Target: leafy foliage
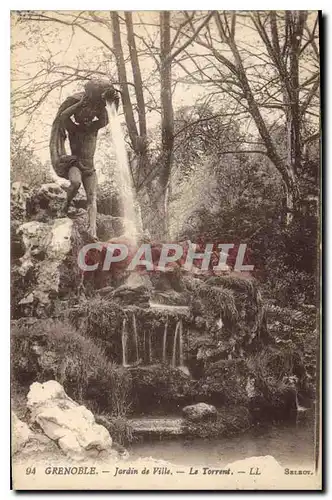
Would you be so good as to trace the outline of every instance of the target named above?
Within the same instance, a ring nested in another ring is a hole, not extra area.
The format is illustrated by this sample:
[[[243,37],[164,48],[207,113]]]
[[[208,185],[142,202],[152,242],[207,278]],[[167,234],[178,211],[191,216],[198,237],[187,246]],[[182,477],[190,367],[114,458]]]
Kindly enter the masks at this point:
[[[11,129],[11,182],[22,182],[28,185],[29,187],[38,186],[43,183],[52,182],[51,170],[45,165],[43,164],[30,146],[24,143],[24,136],[23,132],[18,132],[13,126]]]

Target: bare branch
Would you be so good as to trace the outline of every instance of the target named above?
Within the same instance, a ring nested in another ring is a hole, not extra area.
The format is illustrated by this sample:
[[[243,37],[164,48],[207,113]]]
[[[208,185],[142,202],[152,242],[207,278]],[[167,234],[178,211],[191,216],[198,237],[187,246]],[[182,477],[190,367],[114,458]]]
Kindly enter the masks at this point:
[[[172,60],[176,58],[178,55],[190,45],[200,32],[207,24],[210,20],[212,17],[214,13],[210,12],[206,17],[204,20],[198,27],[189,39],[180,47],[172,54],[171,53],[168,57],[167,63]]]

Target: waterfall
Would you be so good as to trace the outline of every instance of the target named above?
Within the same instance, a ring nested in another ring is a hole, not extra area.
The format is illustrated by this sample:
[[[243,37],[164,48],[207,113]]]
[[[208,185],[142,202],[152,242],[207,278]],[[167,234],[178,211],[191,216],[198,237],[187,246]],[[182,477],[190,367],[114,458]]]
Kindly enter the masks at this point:
[[[113,145],[117,163],[117,167],[114,172],[114,177],[120,193],[122,200],[124,212],[124,227],[125,235],[136,242],[138,221],[136,216],[134,202],[134,196],[132,184],[132,179],[125,144],[124,137],[119,117],[116,110],[115,104],[107,102],[107,108],[109,119],[109,124],[111,131]]]
[[[173,348],[172,359],[172,367],[176,367],[176,358],[177,344],[178,334],[180,326],[180,321],[178,321],[176,325],[174,336]]]
[[[152,362],[152,346],[151,331],[149,331],[148,341],[149,345],[148,346],[149,360],[149,364],[153,363]]]
[[[183,348],[183,325],[182,320],[180,320],[179,333],[179,366],[182,367],[184,363]]]
[[[122,338],[121,336],[122,342],[122,363],[124,367],[128,366],[127,359],[127,341],[126,322],[126,318],[123,318],[122,331]]]
[[[139,354],[138,337],[137,330],[136,317],[134,312],[133,314],[133,326],[134,340],[136,352],[136,360],[138,363],[139,359]]]
[[[166,349],[167,337],[168,323],[168,319],[166,319],[164,330],[163,341],[163,348],[162,357],[163,363],[166,363]]]

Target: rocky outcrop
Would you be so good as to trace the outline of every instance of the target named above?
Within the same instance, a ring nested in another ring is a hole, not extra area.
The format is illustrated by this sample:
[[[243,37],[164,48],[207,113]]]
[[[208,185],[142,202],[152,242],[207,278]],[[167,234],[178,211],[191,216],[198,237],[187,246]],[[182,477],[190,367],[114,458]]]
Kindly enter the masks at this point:
[[[103,457],[111,454],[112,439],[105,427],[96,424],[93,414],[84,406],[79,405],[67,396],[63,388],[58,382],[52,380],[41,384],[36,382],[31,385],[30,390],[27,397],[28,401],[27,405],[31,412],[31,421],[37,423],[48,437],[56,442],[61,449],[67,456],[76,460],[82,460],[89,457],[94,458]]]
[[[20,307],[35,311],[40,311],[58,296],[59,292],[61,273],[61,268],[71,249],[71,239],[73,223],[69,218],[62,218],[53,220],[47,223],[35,221],[27,222],[21,225],[17,230],[17,234],[21,237],[24,248],[24,253],[17,264],[15,271],[22,279],[27,278],[28,283],[26,288],[24,297],[18,302]]]
[[[182,414],[183,412],[184,417],[192,421],[203,421],[216,419],[217,415],[217,409],[212,405],[204,403],[198,403],[196,404],[187,406],[182,409]]]
[[[44,184],[29,190],[24,184],[15,182],[11,187],[11,247],[12,269],[12,309],[13,317],[29,316],[46,317],[53,314],[53,304],[55,299],[76,295],[82,285],[94,290],[113,283],[112,273],[87,273],[82,281],[82,273],[77,263],[78,253],[84,245],[91,242],[87,231],[88,225],[85,196],[81,191],[75,198],[67,216],[63,216],[63,209],[66,198],[66,187],[56,182]],[[97,213],[97,235],[100,242],[107,242],[123,235],[127,222],[116,212],[109,213],[106,209],[106,213]],[[121,276],[118,285],[124,282]]]
[[[60,215],[65,203],[66,197],[66,191],[57,182],[43,184],[32,190],[27,201],[27,214],[39,220],[42,220],[48,217],[56,217]]]
[[[66,197],[66,191],[70,182],[64,180],[60,183],[56,182],[45,183],[29,191],[22,183],[13,183],[13,192],[12,197],[18,206],[18,199],[22,208],[26,202],[27,214],[34,218],[51,217],[57,217],[61,213]],[[99,184],[97,191],[97,209],[99,214],[111,216],[117,219],[121,219],[124,215],[124,209],[121,202],[121,196],[113,181],[110,181]],[[87,206],[86,195],[82,186],[73,201],[72,205],[74,209],[82,209],[86,210]]]

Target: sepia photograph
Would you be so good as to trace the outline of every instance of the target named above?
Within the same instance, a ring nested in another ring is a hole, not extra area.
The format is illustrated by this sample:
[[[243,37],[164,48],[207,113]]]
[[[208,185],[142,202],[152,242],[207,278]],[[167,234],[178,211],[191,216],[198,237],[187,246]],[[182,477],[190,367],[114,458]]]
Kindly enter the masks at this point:
[[[15,490],[200,490],[322,490],[321,236],[321,59],[322,13],[314,10],[172,10],[168,11],[46,10],[11,10],[10,235],[10,319],[11,487]]]

